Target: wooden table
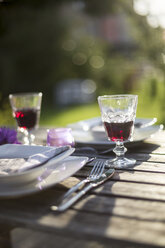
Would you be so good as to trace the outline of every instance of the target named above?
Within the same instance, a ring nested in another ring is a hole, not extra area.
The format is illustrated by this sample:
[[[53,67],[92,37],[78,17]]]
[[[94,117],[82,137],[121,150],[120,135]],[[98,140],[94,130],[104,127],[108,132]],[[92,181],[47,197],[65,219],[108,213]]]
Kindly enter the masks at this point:
[[[87,194],[71,208],[63,213],[55,213],[49,208],[56,203],[60,196],[81,179],[87,176],[91,166],[86,166],[73,176],[48,190],[33,195],[15,199],[0,200],[0,227],[2,231],[0,242],[0,248],[9,247],[9,241],[16,242],[16,246],[11,245],[11,247],[41,247],[47,247],[86,248],[96,247],[94,248],[109,247],[115,248],[120,247],[125,247],[129,248],[136,247],[165,247],[165,131],[162,131],[140,145],[129,150],[127,156],[133,157],[137,159],[137,165],[133,168],[122,170],[117,170],[112,178],[102,185]],[[105,159],[115,156],[112,154],[105,156],[100,156],[99,159]],[[9,239],[9,230],[13,236]]]

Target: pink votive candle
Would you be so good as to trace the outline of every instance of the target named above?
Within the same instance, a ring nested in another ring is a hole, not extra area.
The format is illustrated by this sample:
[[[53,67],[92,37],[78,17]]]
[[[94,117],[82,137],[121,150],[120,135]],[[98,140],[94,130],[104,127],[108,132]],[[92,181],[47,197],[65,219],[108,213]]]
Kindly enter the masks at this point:
[[[55,129],[51,129],[47,130],[47,145],[50,146],[58,146],[56,147],[62,146],[69,145],[73,147],[75,145],[74,138],[73,136],[70,128],[53,128]]]

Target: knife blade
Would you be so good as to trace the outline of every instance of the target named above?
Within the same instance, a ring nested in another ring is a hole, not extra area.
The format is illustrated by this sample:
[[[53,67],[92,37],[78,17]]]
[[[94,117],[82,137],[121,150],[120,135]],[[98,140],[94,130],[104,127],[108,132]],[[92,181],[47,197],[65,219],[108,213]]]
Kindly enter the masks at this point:
[[[113,176],[113,175],[115,171],[113,168],[110,168],[101,175],[100,178],[96,179],[95,181],[91,182],[81,190],[75,195],[71,197],[64,198],[61,203],[57,206],[51,206],[51,210],[58,212],[62,212],[69,208],[71,206],[91,189],[100,185],[106,181]]]

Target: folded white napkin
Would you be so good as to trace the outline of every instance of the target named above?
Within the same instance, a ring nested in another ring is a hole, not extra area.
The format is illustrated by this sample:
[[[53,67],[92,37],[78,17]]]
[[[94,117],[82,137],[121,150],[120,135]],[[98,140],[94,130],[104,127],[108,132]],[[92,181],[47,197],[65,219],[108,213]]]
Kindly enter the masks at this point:
[[[0,146],[0,174],[7,174],[11,173],[20,172],[27,170],[40,165],[57,156],[59,162],[59,157],[58,155],[62,154],[67,151],[71,149],[69,146],[58,147],[54,147],[34,146],[29,146],[13,144],[8,144]],[[61,156],[61,159],[63,159],[63,156]],[[69,157],[70,153],[68,153]]]
[[[42,146],[32,146],[16,144],[5,144],[0,146],[0,159],[3,158],[21,158],[28,159],[30,155],[31,156],[37,153],[42,153],[51,149],[51,147],[47,146],[48,147]]]

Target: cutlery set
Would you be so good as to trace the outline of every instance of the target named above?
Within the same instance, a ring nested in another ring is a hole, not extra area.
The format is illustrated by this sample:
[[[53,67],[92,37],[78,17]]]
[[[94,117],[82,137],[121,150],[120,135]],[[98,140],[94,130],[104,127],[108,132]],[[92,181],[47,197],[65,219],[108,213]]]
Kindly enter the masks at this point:
[[[88,177],[77,184],[75,185],[64,194],[60,201],[60,204],[57,206],[51,206],[51,210],[58,212],[60,212],[64,211],[74,204],[74,203],[87,193],[90,190],[100,185],[113,176],[115,170],[112,168],[109,169],[105,171],[105,161],[96,161]]]

